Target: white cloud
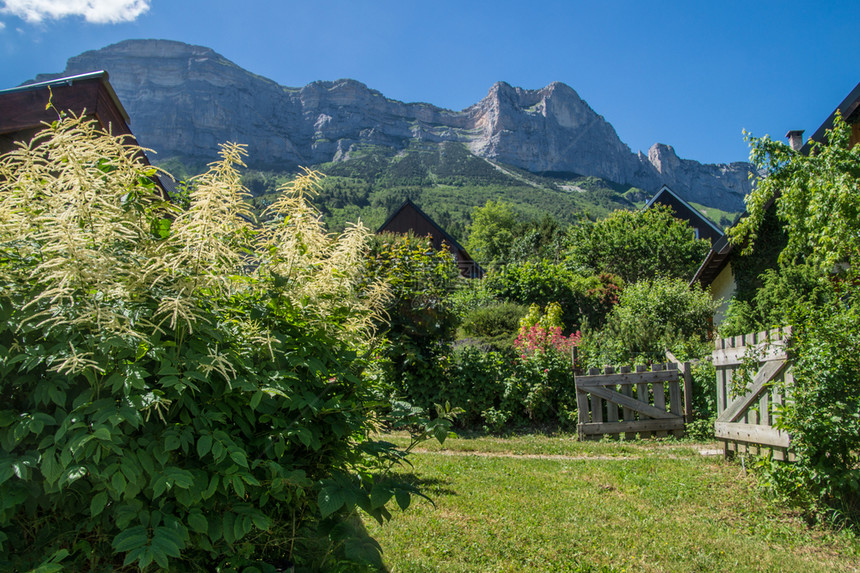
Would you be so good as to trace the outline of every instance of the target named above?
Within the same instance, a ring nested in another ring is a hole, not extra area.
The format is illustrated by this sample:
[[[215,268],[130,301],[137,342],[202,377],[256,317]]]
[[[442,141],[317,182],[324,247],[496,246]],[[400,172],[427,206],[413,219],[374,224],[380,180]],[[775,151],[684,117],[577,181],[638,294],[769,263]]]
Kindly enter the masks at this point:
[[[0,21],[0,30],[1,30],[5,29],[5,25],[6,26],[4,22]]]
[[[46,19],[59,19],[71,16],[81,16],[89,23],[114,23],[132,21],[149,9],[151,0],[5,0],[0,8],[0,13],[12,14],[28,22],[39,23]]]

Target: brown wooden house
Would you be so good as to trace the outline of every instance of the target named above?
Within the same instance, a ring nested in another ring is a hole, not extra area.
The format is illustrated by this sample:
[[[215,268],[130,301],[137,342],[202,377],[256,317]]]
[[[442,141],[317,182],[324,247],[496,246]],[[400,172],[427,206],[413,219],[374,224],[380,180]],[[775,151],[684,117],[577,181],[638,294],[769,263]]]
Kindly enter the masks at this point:
[[[675,193],[668,186],[663,185],[659,191],[648,201],[644,208],[647,209],[656,204],[664,205],[672,209],[676,218],[687,221],[691,227],[695,230],[697,239],[708,239],[712,245],[723,235],[723,231],[694,207]]]
[[[376,232],[381,233],[390,233],[403,234],[412,233],[417,236],[429,237],[435,249],[447,248],[455,257],[461,275],[467,278],[480,278],[484,275],[481,267],[473,260],[462,246],[416,205],[408,198],[386,221]]]
[[[106,70],[88,73],[0,90],[0,155],[14,149],[16,141],[28,141],[48,123],[58,120],[58,112],[68,112],[94,119],[102,129],[118,136],[127,136],[128,143],[136,145],[136,140],[129,126],[130,119],[110,83]],[[169,177],[156,177],[156,182],[164,194],[174,191],[175,184]],[[141,159],[149,165],[147,156],[141,150]]]
[[[107,71],[90,73],[0,90],[0,153],[10,151],[16,142],[30,139],[48,123],[57,120],[58,111],[70,111],[76,114],[84,113],[97,121],[102,128],[116,135],[133,136],[129,126],[129,117],[108,80]],[[48,109],[49,101],[54,109]]]

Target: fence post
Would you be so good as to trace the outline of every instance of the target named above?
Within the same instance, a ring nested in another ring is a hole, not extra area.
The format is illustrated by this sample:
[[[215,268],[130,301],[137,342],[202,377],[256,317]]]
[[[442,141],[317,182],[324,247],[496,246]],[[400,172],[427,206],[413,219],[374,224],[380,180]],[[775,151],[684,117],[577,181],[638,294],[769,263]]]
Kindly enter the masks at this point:
[[[693,391],[692,380],[691,363],[688,361],[683,364],[684,384],[684,397],[685,419],[686,423],[690,423],[692,421],[693,413],[693,407],[692,403]]]

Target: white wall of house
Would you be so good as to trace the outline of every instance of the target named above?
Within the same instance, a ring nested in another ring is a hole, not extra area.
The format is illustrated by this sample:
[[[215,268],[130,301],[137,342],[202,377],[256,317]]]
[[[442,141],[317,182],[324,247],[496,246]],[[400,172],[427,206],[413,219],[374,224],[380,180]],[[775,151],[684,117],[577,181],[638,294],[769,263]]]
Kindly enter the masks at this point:
[[[713,299],[721,302],[717,309],[714,316],[714,326],[717,327],[724,321],[730,300],[737,290],[737,286],[733,275],[731,263],[729,262],[711,284],[711,292]]]

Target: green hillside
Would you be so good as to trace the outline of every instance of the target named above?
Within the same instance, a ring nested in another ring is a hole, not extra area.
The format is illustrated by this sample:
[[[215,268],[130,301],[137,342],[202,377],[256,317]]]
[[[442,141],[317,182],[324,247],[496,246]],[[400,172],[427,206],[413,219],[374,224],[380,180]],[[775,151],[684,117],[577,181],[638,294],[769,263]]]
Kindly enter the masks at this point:
[[[643,206],[649,196],[645,191],[594,177],[568,173],[534,173],[477,157],[462,144],[413,142],[407,149],[399,152],[383,146],[365,146],[351,150],[346,160],[310,166],[326,175],[322,188],[314,202],[324,215],[330,231],[341,231],[347,223],[361,219],[370,229],[378,228],[407,198],[412,200],[460,242],[466,239],[473,209],[491,200],[508,202],[524,221],[536,220],[548,215],[563,224],[573,223],[583,216],[598,219],[617,209],[634,209]],[[259,214],[272,202],[279,186],[291,179],[294,174],[285,172],[247,170],[242,181],[252,193],[255,211]],[[183,178],[203,169],[198,165],[187,165],[173,158],[163,166]],[[715,210],[720,224],[729,215]]]
[[[548,214],[562,223],[573,223],[582,216],[599,218],[616,209],[632,209],[647,196],[641,190],[612,183],[598,178],[559,173],[537,174],[482,159],[470,153],[464,145],[457,143],[427,144],[418,142],[398,154],[385,147],[367,146],[351,152],[347,161],[312,166],[326,175],[321,192],[314,202],[324,214],[330,229],[335,232],[359,218],[370,228],[377,228],[407,198],[412,200],[458,240],[465,240],[472,210],[489,200],[509,202],[523,220],[538,219]],[[246,184],[255,196],[252,201],[259,212],[270,202],[278,185],[289,178],[288,174],[251,171],[246,176]]]

